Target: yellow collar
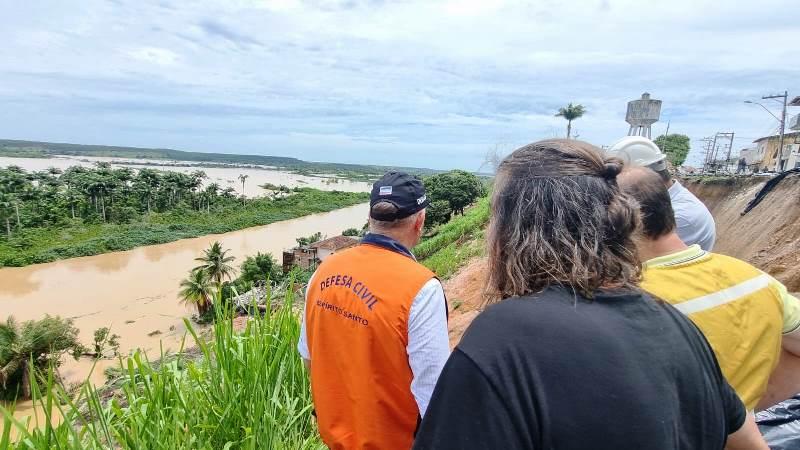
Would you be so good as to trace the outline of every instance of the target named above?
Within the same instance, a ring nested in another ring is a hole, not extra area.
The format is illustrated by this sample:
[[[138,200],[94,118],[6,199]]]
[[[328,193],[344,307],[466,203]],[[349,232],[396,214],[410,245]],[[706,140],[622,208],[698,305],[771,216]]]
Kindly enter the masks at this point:
[[[644,263],[645,268],[672,266],[699,259],[707,255],[707,252],[701,249],[698,244],[694,244],[683,250],[670,254],[654,258],[649,260]]]

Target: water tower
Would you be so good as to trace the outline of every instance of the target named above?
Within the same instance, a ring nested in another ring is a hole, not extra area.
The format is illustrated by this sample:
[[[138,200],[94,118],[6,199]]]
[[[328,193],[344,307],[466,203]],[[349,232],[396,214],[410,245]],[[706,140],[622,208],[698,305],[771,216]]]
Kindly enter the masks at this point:
[[[651,125],[659,120],[662,101],[660,100],[651,99],[649,93],[645,92],[639,100],[635,100],[628,102],[626,117],[626,122],[630,124],[628,136],[642,136],[651,139]]]

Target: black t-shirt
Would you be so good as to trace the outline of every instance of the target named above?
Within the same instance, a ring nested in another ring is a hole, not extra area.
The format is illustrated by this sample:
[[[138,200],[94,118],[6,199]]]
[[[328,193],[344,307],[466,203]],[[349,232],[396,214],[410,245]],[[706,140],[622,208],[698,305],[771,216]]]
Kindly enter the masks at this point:
[[[415,441],[414,449],[556,449],[560,450],[611,449],[723,449],[728,435],[744,424],[746,409],[722,375],[712,350],[698,329],[677,310],[640,292],[600,293],[590,301],[562,288],[551,288],[536,296],[506,300],[488,308],[475,319],[443,369]]]

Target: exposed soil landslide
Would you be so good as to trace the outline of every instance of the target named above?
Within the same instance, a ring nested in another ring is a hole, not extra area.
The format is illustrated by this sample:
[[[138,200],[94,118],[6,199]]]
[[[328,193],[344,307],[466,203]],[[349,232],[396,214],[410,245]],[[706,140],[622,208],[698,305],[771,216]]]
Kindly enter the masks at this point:
[[[707,205],[716,221],[717,235],[714,252],[725,254],[747,261],[772,275],[785,284],[790,292],[800,291],[800,256],[798,252],[800,236],[800,177],[791,174],[782,181],[753,209],[742,217],[740,213],[766,182],[766,178],[718,179],[705,182],[691,181],[684,184]]]

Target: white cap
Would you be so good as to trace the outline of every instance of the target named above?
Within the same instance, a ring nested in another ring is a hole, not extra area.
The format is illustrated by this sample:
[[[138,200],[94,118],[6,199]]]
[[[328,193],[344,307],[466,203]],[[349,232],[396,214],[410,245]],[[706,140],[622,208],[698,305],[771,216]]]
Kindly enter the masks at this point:
[[[654,142],[647,138],[639,136],[628,136],[621,139],[614,144],[606,151],[606,155],[619,158],[624,161],[624,165],[648,167],[655,171],[661,171],[666,169],[666,156],[658,147]]]

